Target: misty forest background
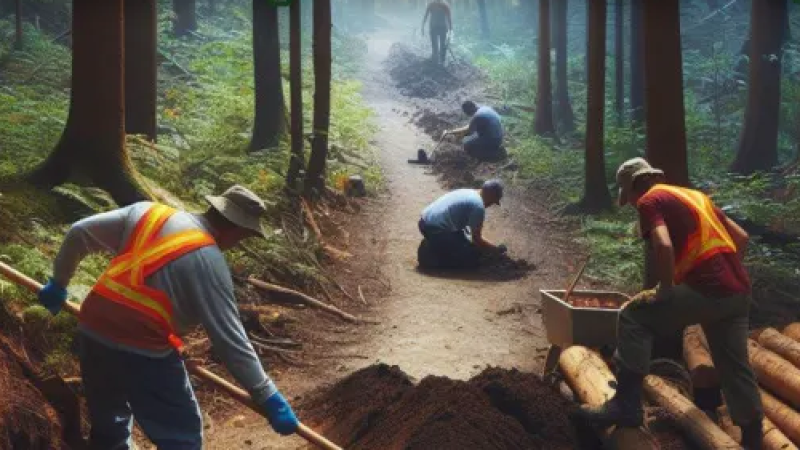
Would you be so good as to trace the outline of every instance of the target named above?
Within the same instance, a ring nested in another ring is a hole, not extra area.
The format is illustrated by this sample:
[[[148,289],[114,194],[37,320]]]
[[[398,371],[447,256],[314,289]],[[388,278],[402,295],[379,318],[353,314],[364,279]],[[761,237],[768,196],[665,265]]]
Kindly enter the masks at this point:
[[[408,27],[409,38],[418,33],[426,0],[297,0],[293,7],[276,8],[266,1],[226,0],[0,0],[0,257],[37,279],[45,279],[66,227],[77,218],[149,197],[195,211],[203,207],[202,197],[241,182],[270,201],[269,238],[229,252],[234,271],[259,274],[263,279],[313,292],[328,292],[336,282],[322,264],[323,245],[302,231],[303,208],[351,208],[340,194],[348,174],[362,174],[371,193],[380,191],[381,175],[370,140],[376,131],[357,80],[369,33],[383,27]],[[485,71],[490,103],[503,110],[510,154],[517,168],[511,177],[575,222],[574,234],[594,255],[588,275],[605,284],[633,291],[645,284],[641,241],[633,234],[634,210],[614,208],[614,172],[623,159],[643,155],[665,170],[672,182],[701,188],[755,236],[747,261],[755,282],[756,300],[796,306],[800,261],[800,207],[798,165],[800,138],[800,55],[797,41],[800,7],[786,0],[658,0],[451,0],[456,33],[452,50]],[[83,264],[71,289],[80,298],[105,266],[105,257],[92,257]],[[47,315],[13,284],[0,280],[0,294],[15,300],[33,322]],[[63,364],[68,343],[53,337],[51,364]],[[55,332],[71,330],[75,320],[61,315],[45,325]],[[758,317],[769,322],[793,320],[764,312]]]

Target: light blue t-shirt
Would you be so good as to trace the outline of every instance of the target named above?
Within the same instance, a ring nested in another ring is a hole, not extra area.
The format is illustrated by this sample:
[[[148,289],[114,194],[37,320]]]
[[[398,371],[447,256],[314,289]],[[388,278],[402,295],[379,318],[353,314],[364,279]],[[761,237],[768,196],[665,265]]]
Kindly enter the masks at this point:
[[[473,116],[469,124],[469,134],[476,133],[481,137],[496,139],[502,139],[504,134],[500,116],[493,108],[486,106],[481,106]]]
[[[473,189],[459,189],[448,193],[439,198],[423,210],[422,218],[426,226],[434,227],[446,232],[453,232],[463,230],[468,226],[474,230],[483,223],[485,216],[485,207],[479,192]]]

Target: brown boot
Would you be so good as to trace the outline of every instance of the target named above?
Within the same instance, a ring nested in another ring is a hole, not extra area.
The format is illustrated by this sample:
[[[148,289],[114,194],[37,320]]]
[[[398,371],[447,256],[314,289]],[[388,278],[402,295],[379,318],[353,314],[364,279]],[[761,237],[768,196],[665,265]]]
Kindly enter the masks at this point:
[[[607,428],[611,426],[630,427],[639,427],[643,425],[642,388],[643,376],[625,369],[621,368],[617,376],[618,382],[616,395],[601,406],[595,407],[583,405],[573,414],[574,418],[602,428]]]

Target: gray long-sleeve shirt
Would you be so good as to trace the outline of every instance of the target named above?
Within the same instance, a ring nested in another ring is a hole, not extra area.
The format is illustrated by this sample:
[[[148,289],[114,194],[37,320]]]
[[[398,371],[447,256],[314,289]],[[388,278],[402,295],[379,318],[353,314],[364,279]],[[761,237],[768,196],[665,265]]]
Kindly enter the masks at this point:
[[[173,325],[178,335],[182,335],[199,324],[203,326],[225,365],[237,381],[251,393],[253,400],[260,403],[278,390],[265,372],[240,320],[230,271],[221,250],[213,244],[190,252],[167,264],[144,281],[146,285],[166,293],[173,305]],[[142,202],[126,207],[92,216],[75,223],[68,232],[54,263],[54,279],[64,286],[68,285],[82,259],[89,254],[106,251],[114,255],[121,251],[139,220],[154,203]],[[166,222],[159,236],[198,228],[214,236],[214,231],[201,216],[179,211]],[[153,357],[165,357],[171,350],[157,352],[128,346],[105,339],[82,326],[81,332],[111,347]]]

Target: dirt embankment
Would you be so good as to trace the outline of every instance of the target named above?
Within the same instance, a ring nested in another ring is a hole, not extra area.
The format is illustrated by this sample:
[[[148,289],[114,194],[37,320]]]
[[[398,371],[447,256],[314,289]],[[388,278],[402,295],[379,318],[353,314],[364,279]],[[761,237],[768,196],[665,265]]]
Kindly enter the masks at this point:
[[[398,367],[380,364],[368,367],[352,374],[313,398],[303,409],[310,422],[336,441],[350,449],[462,450],[466,448],[483,449],[566,449],[575,447],[567,415],[571,403],[541,381],[535,375],[512,370],[489,368],[467,382],[429,375],[416,386]]]
[[[35,363],[30,360],[27,351],[22,347],[21,337],[14,331],[20,326],[0,304],[0,449],[55,450],[68,448],[63,439],[64,428],[61,416],[39,389],[44,388],[43,381],[35,371]]]

